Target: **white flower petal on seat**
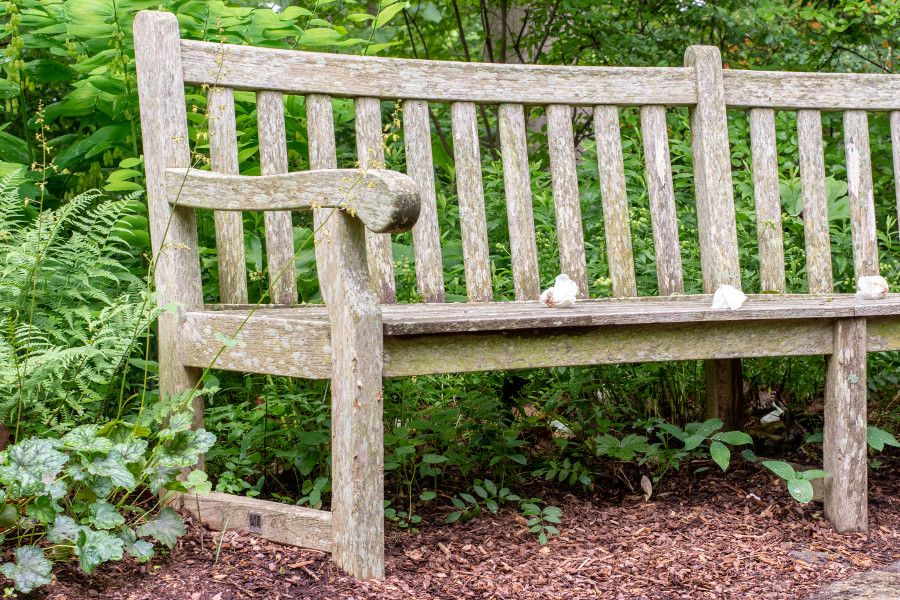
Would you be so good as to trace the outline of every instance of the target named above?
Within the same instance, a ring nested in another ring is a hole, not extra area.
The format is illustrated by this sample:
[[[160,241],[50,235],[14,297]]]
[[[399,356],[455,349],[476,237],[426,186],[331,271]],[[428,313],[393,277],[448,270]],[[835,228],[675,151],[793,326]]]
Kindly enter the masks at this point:
[[[737,310],[743,305],[747,298],[745,294],[731,285],[720,285],[714,294],[712,306],[713,309],[724,309]]]
[[[578,292],[578,285],[565,274],[560,274],[555,279],[554,286],[547,289],[540,295],[540,302],[545,306],[553,308],[570,308],[574,306]]]
[[[880,276],[863,276],[858,279],[856,296],[860,298],[872,300],[882,299],[886,297],[889,288],[886,279]]]

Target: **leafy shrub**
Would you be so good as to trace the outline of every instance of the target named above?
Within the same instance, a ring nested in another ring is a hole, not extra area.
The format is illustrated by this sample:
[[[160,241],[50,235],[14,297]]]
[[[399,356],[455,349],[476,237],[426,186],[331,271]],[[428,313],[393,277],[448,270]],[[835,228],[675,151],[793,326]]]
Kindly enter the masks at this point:
[[[101,564],[128,556],[145,563],[154,556],[157,546],[172,548],[186,529],[181,517],[169,507],[161,506],[168,491],[208,492],[209,484],[201,471],[194,471],[183,481],[175,480],[182,470],[196,464],[200,455],[212,447],[215,437],[203,429],[191,430],[190,395],[184,395],[175,411],[169,411],[173,404],[147,411],[136,423],[116,421],[103,425],[89,424],[76,427],[58,439],[30,437],[0,452],[0,542],[16,544],[15,559],[0,566],[0,573],[12,581],[17,591],[28,592],[51,581],[52,563],[77,559],[80,569],[90,574]],[[162,414],[170,414],[164,426]],[[149,424],[158,430],[152,435]]]

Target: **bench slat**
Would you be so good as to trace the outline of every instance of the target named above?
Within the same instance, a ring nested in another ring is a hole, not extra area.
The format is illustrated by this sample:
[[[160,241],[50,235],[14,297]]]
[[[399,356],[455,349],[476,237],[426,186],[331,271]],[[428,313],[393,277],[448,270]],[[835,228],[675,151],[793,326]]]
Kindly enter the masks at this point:
[[[853,245],[854,266],[856,277],[879,274],[879,268],[872,175],[867,112],[859,110],[845,111],[843,116],[845,140],[845,152]]]
[[[417,100],[408,100],[403,103],[403,130],[406,157],[407,173],[420,187],[421,199],[420,216],[413,229],[413,239],[417,285],[418,292],[426,302],[444,302],[444,283],[440,234],[437,213],[435,185],[428,106],[426,102]]]
[[[773,291],[784,292],[786,288],[783,236],[774,113],[773,109],[763,108],[754,108],[749,111],[754,190],[760,269],[760,291]]]
[[[900,233],[900,111],[895,111],[890,113],[890,125],[892,145],[893,163],[897,209],[897,221],[898,233]]]
[[[369,168],[384,169],[384,144],[382,135],[381,104],[378,98],[356,98],[355,103],[357,156],[360,169],[364,172]],[[395,281],[391,238],[390,234],[366,231],[367,256],[370,273],[374,280],[380,301],[384,303],[396,303]]]
[[[665,108],[660,105],[641,107],[641,127],[646,168],[646,174],[653,233],[659,294],[663,296],[684,293],[682,258],[681,258],[671,166]]]
[[[242,214],[237,212],[214,211],[220,295],[223,302],[246,302],[248,296],[247,287]],[[207,105],[211,169],[216,172],[234,174],[239,173],[234,101],[233,90],[229,88],[210,87],[207,94]]]
[[[584,241],[578,185],[572,121],[572,107],[565,105],[550,105],[546,107],[548,145],[550,162],[551,180],[556,222],[561,271],[566,274],[577,284],[580,298],[588,298],[588,285]]]
[[[605,236],[610,275],[612,281],[613,295],[617,297],[637,297],[636,282],[622,151],[618,107],[602,105],[594,107],[594,124],[598,163]]]
[[[451,105],[451,113],[456,174],[456,183],[459,205],[459,217],[462,239],[467,291],[469,302],[486,302],[492,299],[491,275],[486,222],[479,142],[475,104],[470,102],[456,102]]]
[[[830,241],[825,184],[824,155],[821,116],[818,110],[805,110],[797,110],[797,121],[801,191],[803,199],[803,214],[808,280],[810,293],[827,293],[833,290],[833,282]]]
[[[273,302],[287,304],[296,303],[297,297],[292,220],[290,211],[267,211],[264,216],[267,261],[270,285],[270,295]],[[288,173],[288,163],[283,98],[281,92],[261,91],[257,93],[257,115],[261,173],[264,175]]]
[[[328,95],[311,94],[306,97],[307,120],[310,170],[336,168],[337,163],[332,101]],[[313,210],[315,234],[315,251],[320,292],[324,301],[329,302],[332,284],[339,271],[335,262],[331,245],[333,237],[332,230],[332,215],[339,209],[333,208]]]
[[[728,284],[740,289],[741,284],[729,142],[723,82],[721,55],[717,48],[706,46],[690,46],[685,54],[685,64],[694,67],[697,79],[698,102],[691,112],[691,134],[703,281],[704,292],[713,293],[719,285]]]
[[[526,135],[526,124],[524,108],[521,104],[501,104],[499,108],[499,131],[501,146],[506,202],[515,293],[516,300],[536,300],[541,293],[534,224],[531,186]]]

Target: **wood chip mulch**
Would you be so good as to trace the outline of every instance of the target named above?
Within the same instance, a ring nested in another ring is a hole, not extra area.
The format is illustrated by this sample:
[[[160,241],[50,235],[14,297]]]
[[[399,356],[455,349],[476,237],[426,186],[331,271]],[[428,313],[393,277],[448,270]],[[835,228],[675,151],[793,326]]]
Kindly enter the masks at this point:
[[[173,599],[197,600],[298,599],[540,598],[679,599],[800,599],[810,597],[821,585],[900,560],[900,460],[894,459],[870,475],[870,533],[837,535],[821,515],[821,505],[799,506],[788,497],[786,490],[765,471],[749,464],[726,475],[696,479],[684,474],[668,482],[665,493],[649,502],[630,496],[614,503],[600,493],[593,497],[557,496],[545,488],[539,492],[564,510],[561,534],[542,548],[528,531],[524,518],[513,510],[452,526],[440,524],[442,514],[428,514],[424,520],[434,522],[415,535],[389,527],[385,581],[360,583],[340,573],[323,553],[275,545],[234,531],[222,535],[194,528],[168,556],[142,566],[128,561],[100,568],[90,579],[71,567],[62,567],[50,592],[37,596],[51,600],[78,600],[95,597],[114,600]]]

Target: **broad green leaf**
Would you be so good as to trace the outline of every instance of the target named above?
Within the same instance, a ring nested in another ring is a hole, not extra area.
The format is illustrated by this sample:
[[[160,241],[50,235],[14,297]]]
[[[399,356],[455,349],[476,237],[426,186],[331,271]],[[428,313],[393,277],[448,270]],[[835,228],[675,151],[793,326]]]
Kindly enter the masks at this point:
[[[445,523],[450,524],[457,522],[461,516],[461,512],[455,511],[447,515],[447,516],[444,520]]]
[[[868,445],[878,452],[883,451],[885,445],[900,447],[900,442],[890,433],[874,426],[867,426],[867,435]]]
[[[133,474],[128,468],[125,462],[118,457],[110,455],[105,458],[95,460],[87,465],[87,471],[91,474],[110,478],[114,485],[130,491],[135,488],[136,482]]]
[[[700,446],[706,438],[706,436],[698,434],[693,434],[684,439],[684,450],[688,451],[693,450]]]
[[[446,456],[434,454],[425,454],[422,458],[424,463],[431,464],[438,464],[443,463],[448,461],[448,458]]]
[[[10,529],[14,527],[19,518],[19,514],[15,506],[8,504],[4,504],[0,509],[0,530]]]
[[[160,543],[170,548],[174,547],[179,537],[184,535],[186,530],[183,520],[172,508],[164,507],[156,517],[145,523],[137,527],[136,533],[140,537],[151,537]]]
[[[25,67],[30,79],[37,83],[51,83],[68,81],[76,75],[76,71],[66,64],[50,59],[37,59],[26,63]]]
[[[81,569],[86,573],[91,574],[98,565],[111,560],[120,560],[123,556],[123,541],[105,531],[97,531],[84,527],[80,530],[75,552],[78,557]]]
[[[30,494],[38,492],[55,479],[68,459],[64,454],[56,450],[50,440],[35,438],[29,438],[9,448],[6,452],[7,458],[7,465],[0,467],[0,482],[4,483],[9,489],[25,494]]]
[[[56,544],[69,543],[74,543],[78,540],[78,536],[81,528],[72,518],[66,515],[58,515],[55,520],[53,526],[49,529],[47,537],[49,541]]]
[[[785,480],[790,480],[795,479],[796,476],[795,471],[791,465],[783,461],[775,461],[772,460],[768,461],[763,461],[762,464],[779,477]]]
[[[0,572],[13,582],[15,589],[23,593],[28,593],[37,588],[50,583],[52,564],[44,555],[43,549],[33,546],[21,546],[15,549],[15,563],[8,562],[0,566]]]
[[[498,505],[497,501],[491,498],[489,498],[485,500],[486,507],[493,513],[497,513],[499,509],[499,505]]]
[[[811,481],[817,479],[822,479],[829,476],[829,472],[819,469],[811,469],[806,471],[800,472],[797,473],[798,477],[804,479]]]
[[[710,454],[712,458],[723,471],[727,471],[728,465],[729,467],[731,453],[728,447],[720,441],[715,440],[710,443]]]
[[[476,494],[482,498],[487,498],[488,496],[487,492],[483,487],[476,485],[472,487]]]
[[[204,471],[197,469],[190,472],[183,482],[186,489],[190,492],[197,494],[206,494],[211,492],[212,486],[207,475]]]
[[[496,484],[489,480],[484,480],[483,484],[485,488],[491,496],[498,496],[498,490]]]
[[[46,525],[54,521],[57,514],[57,510],[52,499],[48,496],[44,495],[33,499],[28,505],[26,509],[26,515],[38,520],[42,524]]]
[[[318,46],[333,45],[341,39],[341,34],[330,28],[310,28],[305,30],[298,41],[298,44],[302,46]]]
[[[91,504],[89,520],[92,525],[98,529],[105,530],[113,529],[120,526],[125,523],[125,518],[118,511],[114,505],[104,501],[99,501]]]
[[[435,499],[437,495],[436,492],[432,491],[428,490],[430,491],[425,491],[420,494],[419,498],[423,501],[429,501]]]
[[[720,432],[713,435],[711,439],[732,445],[745,445],[752,444],[752,437],[744,432],[736,431],[730,431],[726,432]]]
[[[139,562],[143,563],[148,561],[154,556],[154,549],[152,544],[144,540],[138,540],[124,546],[127,553],[135,558]]]
[[[98,433],[100,425],[89,424],[76,427],[60,439],[64,448],[81,452],[107,452],[113,447],[113,442],[109,438],[103,437],[98,437]]]
[[[288,6],[283,10],[281,14],[284,19],[294,20],[301,17],[309,17],[314,16],[312,12],[305,8],[300,7],[296,6]]]
[[[21,90],[19,85],[6,79],[0,78],[0,99],[4,99],[13,98],[19,95]]]
[[[405,0],[400,0],[382,9],[375,20],[373,26],[374,29],[378,29],[385,25],[407,6]]]
[[[790,479],[787,482],[789,492],[794,499],[801,503],[809,503],[813,498],[813,489],[810,481],[803,479]]]

